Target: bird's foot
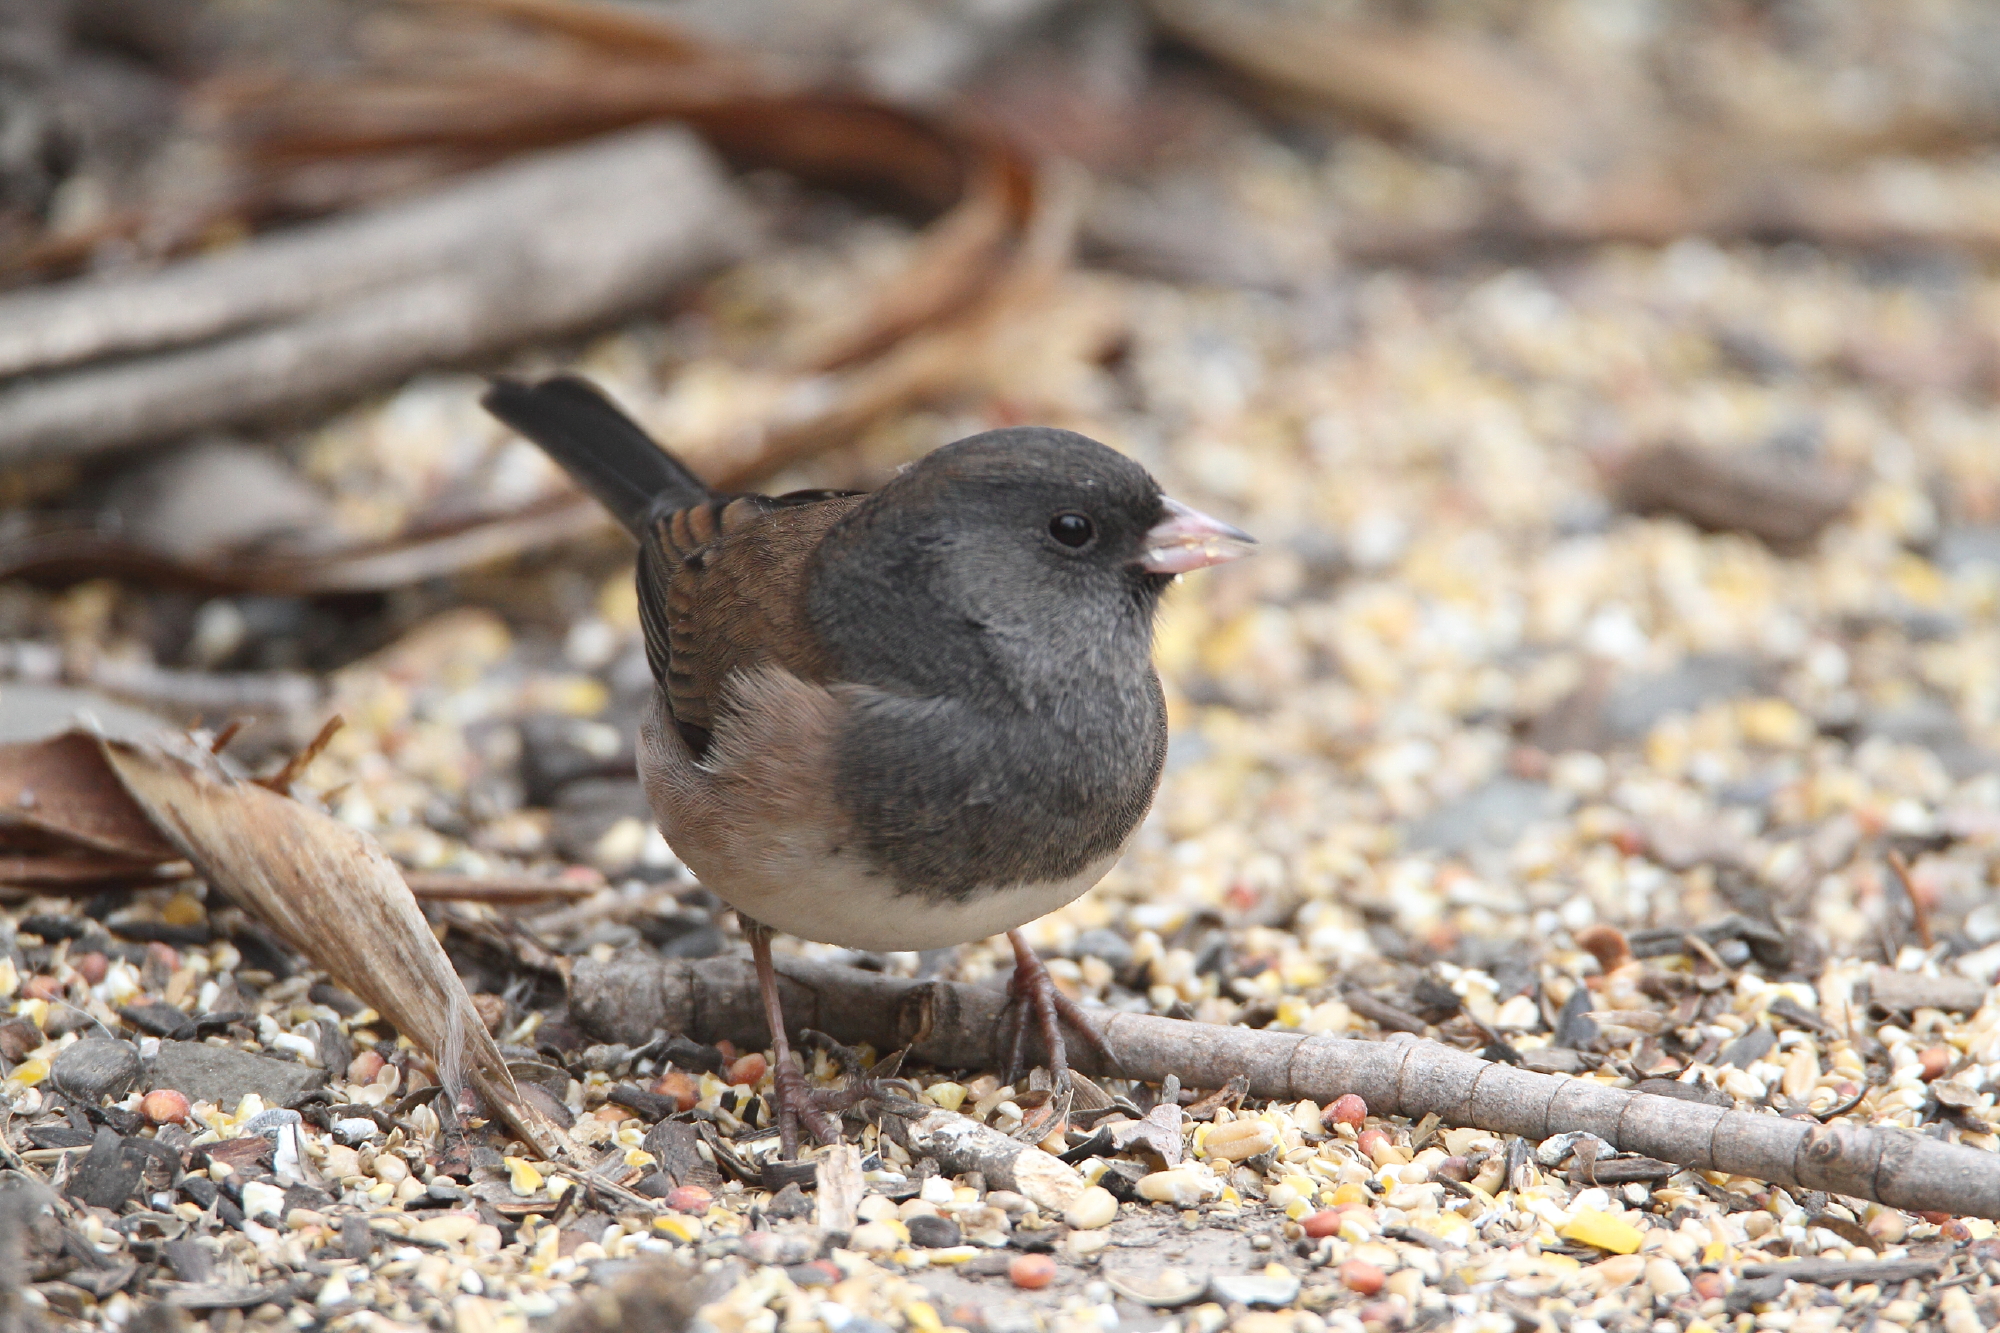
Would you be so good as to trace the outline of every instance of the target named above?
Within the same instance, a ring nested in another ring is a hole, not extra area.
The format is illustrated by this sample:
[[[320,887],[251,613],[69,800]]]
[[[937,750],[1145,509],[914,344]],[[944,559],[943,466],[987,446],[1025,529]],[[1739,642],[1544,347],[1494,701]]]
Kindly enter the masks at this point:
[[[1015,1082],[1025,1072],[1027,1040],[1031,1028],[1039,1032],[1057,1090],[1069,1087],[1067,1052],[1062,1028],[1065,1023],[1112,1069],[1118,1065],[1101,1033],[1078,1006],[1058,989],[1046,967],[1017,930],[1008,933],[1016,955],[1016,969],[1009,983],[1008,1026],[1011,1030],[1007,1078]]]
[[[799,1131],[802,1125],[822,1146],[841,1142],[839,1119],[822,1104],[819,1091],[810,1087],[803,1072],[786,1051],[773,1066],[773,1100],[779,1132],[782,1156],[786,1160],[797,1160],[800,1141]]]
[[[823,1032],[807,1029],[801,1031],[801,1042],[808,1047],[825,1050],[843,1075],[843,1083],[837,1087],[816,1089],[812,1093],[816,1106],[837,1115],[868,1102],[899,1098],[913,1102],[920,1097],[920,1090],[908,1081],[897,1077],[905,1052],[897,1051],[870,1065],[854,1048],[843,1045]]]

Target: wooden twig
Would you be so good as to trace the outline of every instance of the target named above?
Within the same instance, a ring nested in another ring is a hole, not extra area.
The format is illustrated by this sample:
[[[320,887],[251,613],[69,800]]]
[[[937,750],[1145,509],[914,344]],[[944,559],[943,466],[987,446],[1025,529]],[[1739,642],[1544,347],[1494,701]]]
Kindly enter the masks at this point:
[[[92,894],[107,884],[138,882],[166,882],[191,876],[192,870],[185,861],[155,862],[87,855],[0,855],[0,886],[15,887],[53,894],[74,893]]]
[[[1934,938],[1926,905],[1914,885],[1908,861],[1900,851],[1892,848],[1886,853],[1886,859],[1909,904],[1912,927],[1921,948],[1928,950],[1934,946]]]
[[[1971,978],[1947,976],[1937,977],[1878,968],[1868,978],[1869,1002],[1884,1013],[1908,1013],[1925,1008],[1969,1014],[1977,1013],[1993,992],[1988,986]]]
[[[1425,1116],[1540,1141],[1558,1133],[1587,1130],[1622,1150],[1685,1166],[1750,1176],[1783,1185],[1851,1195],[1911,1210],[2000,1219],[2000,1158],[1898,1129],[1817,1124],[1608,1087],[1492,1063],[1434,1042],[1399,1037],[1372,1041],[1254,1030],[1099,1010],[1086,1012],[1119,1061],[1109,1070],[1087,1043],[1073,1043],[1069,1056],[1082,1071],[1159,1082],[1172,1073],[1190,1087],[1214,1088],[1246,1076],[1251,1096],[1288,1102],[1357,1093],[1378,1114]],[[950,1068],[996,1068],[1004,1059],[1001,991],[945,982],[909,980],[784,958],[779,967],[785,1014],[846,1042],[911,1048],[911,1058]],[[583,1028],[603,1040],[639,1045],[660,1028],[702,1041],[762,1045],[769,1037],[748,959],[665,960],[634,951],[602,963],[579,958],[571,983],[571,1011]]]
[[[337,713],[329,717],[310,741],[288,759],[278,772],[266,778],[253,780],[269,790],[288,795],[292,785],[320,754],[344,725],[344,716]]]
[[[176,265],[158,276],[108,284],[64,284],[0,300],[0,375],[152,346],[176,349],[137,359],[36,378],[0,393],[0,464],[85,455],[175,436],[358,392],[416,368],[471,359],[527,340],[567,332],[642,306],[739,251],[754,227],[711,155],[684,129],[650,127],[509,163],[440,187],[423,198],[253,241],[228,255]]]
[[[539,902],[557,899],[577,900],[593,896],[604,889],[603,882],[578,882],[558,879],[545,875],[468,875],[439,872],[405,870],[404,878],[413,895],[422,900],[467,901],[501,905]]]
[[[1386,1031],[1410,1033],[1421,1036],[1426,1030],[1426,1024],[1421,1020],[1357,988],[1351,988],[1345,992],[1343,997],[1350,1009],[1373,1022]]]

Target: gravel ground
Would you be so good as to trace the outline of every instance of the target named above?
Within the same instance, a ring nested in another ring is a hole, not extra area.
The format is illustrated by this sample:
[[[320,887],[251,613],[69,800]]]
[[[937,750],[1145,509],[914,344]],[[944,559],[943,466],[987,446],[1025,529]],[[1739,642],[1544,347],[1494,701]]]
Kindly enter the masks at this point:
[[[1175,493],[1260,535],[1259,558],[1184,581],[1159,626],[1174,744],[1161,796],[1132,849],[1099,889],[1027,930],[1067,991],[1094,1004],[1260,1027],[1373,1036],[1399,1028],[1613,1087],[1665,1079],[1687,1096],[1915,1131],[1989,1150],[2000,1067],[2000,912],[1991,893],[2000,816],[2000,452],[1994,451],[2000,286],[1976,267],[1686,243],[1578,252],[1534,266],[1338,274],[1275,293],[1207,291],[1088,271],[1070,275],[1006,348],[978,405],[903,416],[777,484],[871,481],[915,452],[980,427],[1030,419],[1082,429],[1138,456]],[[564,866],[595,894],[550,910],[453,905],[435,916],[490,1026],[598,1155],[605,1187],[440,1123],[429,1062],[194,883],[82,901],[19,897],[0,954],[0,1110],[17,1272],[0,1319],[171,1328],[159,1300],[216,1329],[672,1325],[684,1307],[719,1333],[1056,1329],[1361,1330],[1983,1328],[2000,1323],[1995,1225],[1594,1154],[1594,1140],[1524,1143],[1332,1105],[1255,1105],[1106,1081],[1096,1122],[990,1070],[905,1070],[928,1101],[1072,1154],[1097,1188],[1061,1214],[912,1158],[870,1119],[848,1121],[869,1193],[850,1227],[824,1228],[817,1199],[734,1175],[770,1152],[764,1056],[688,1045],[607,1049],[565,1017],[559,981],[567,960],[650,947],[692,958],[740,946],[733,919],[653,833],[629,776],[632,721],[646,685],[625,555],[609,541],[351,612],[308,648],[297,604],[169,599],[121,585],[0,589],[11,718],[108,705],[59,686],[67,662],[167,655],[180,665],[305,670],[314,703],[241,739],[250,763],[346,717],[304,782],[410,868],[473,874]],[[724,371],[732,347],[839,303],[908,238],[883,228],[839,248],[797,248],[724,277],[689,316],[542,358],[594,374],[664,431],[738,411],[759,381]],[[474,381],[439,377],[324,425],[292,449],[347,533],[377,530],[444,484],[526,495],[554,479],[478,414]],[[1700,450],[1678,493],[1698,496],[1732,465],[1774,476],[1739,526],[1796,518],[1815,532],[1783,543],[1623,511],[1633,470],[1667,445]],[[993,940],[938,954],[844,959],[1000,985],[1010,960]]]

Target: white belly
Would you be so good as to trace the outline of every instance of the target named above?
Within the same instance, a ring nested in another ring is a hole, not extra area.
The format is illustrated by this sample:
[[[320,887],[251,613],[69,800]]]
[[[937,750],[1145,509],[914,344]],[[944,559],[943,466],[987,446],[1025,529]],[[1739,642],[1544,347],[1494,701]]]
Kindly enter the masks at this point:
[[[979,890],[962,901],[900,892],[887,877],[870,872],[857,855],[827,856],[822,838],[789,838],[781,831],[760,831],[751,854],[729,858],[735,863],[706,870],[692,859],[687,862],[703,884],[736,908],[773,929],[807,940],[867,951],[912,951],[962,944],[1001,934],[1066,905],[1099,882],[1117,858],[1107,857],[1066,880]]]

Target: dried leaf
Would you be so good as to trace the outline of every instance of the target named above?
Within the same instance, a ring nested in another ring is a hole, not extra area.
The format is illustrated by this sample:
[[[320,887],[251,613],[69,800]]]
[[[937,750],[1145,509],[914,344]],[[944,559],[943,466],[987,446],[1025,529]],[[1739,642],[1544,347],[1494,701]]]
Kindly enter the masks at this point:
[[[1137,1144],[1145,1151],[1162,1159],[1169,1168],[1177,1165],[1183,1160],[1185,1148],[1182,1126],[1185,1116],[1180,1106],[1163,1102],[1152,1109],[1143,1120],[1121,1122],[1108,1125],[1116,1150],[1125,1151]]]
[[[150,823],[105,764],[96,738],[78,730],[39,741],[0,745],[0,843],[85,851],[126,861],[154,864],[174,859],[180,854]]]
[[[541,1156],[571,1155],[566,1134],[524,1098],[395,864],[363,833],[279,794],[228,776],[206,751],[191,745],[157,746],[107,741],[96,742],[127,793],[207,880],[256,915],[342,986],[368,1003],[435,1060],[447,1087],[461,1073]]]

